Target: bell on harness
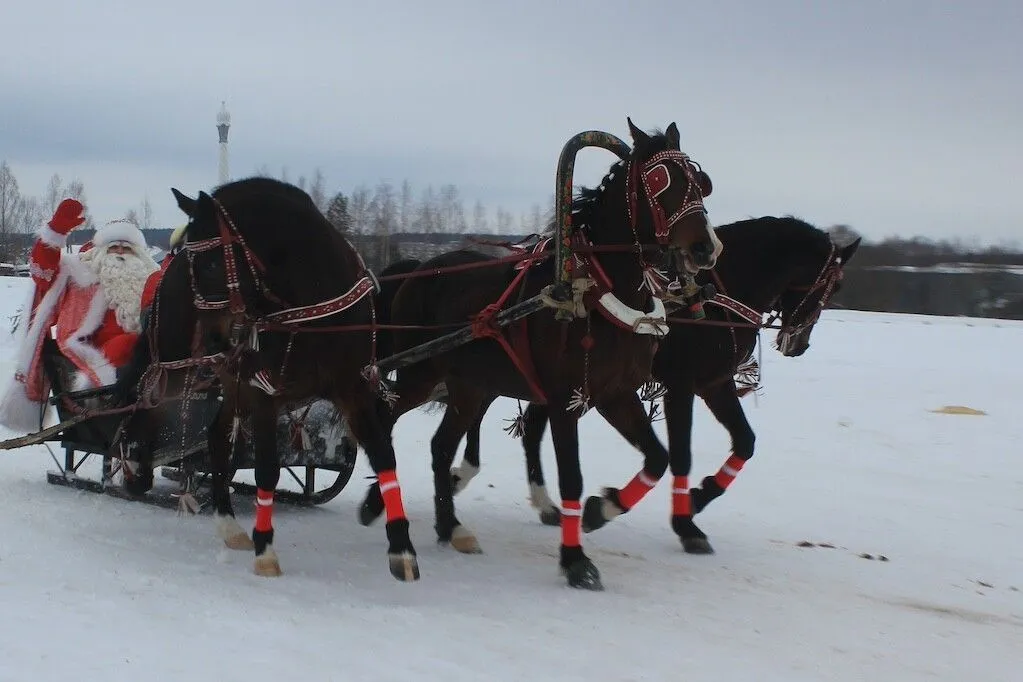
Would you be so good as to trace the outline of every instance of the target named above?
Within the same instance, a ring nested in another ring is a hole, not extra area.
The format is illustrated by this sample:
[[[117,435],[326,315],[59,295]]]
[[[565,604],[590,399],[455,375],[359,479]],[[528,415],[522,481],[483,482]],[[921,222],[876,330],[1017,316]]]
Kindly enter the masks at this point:
[[[669,286],[669,290],[680,291],[681,296],[693,318],[700,321],[706,317],[703,305],[705,301],[712,299],[717,293],[715,286],[711,283],[701,286],[696,283],[692,275],[687,273],[684,277],[684,284],[680,285],[677,280]]]

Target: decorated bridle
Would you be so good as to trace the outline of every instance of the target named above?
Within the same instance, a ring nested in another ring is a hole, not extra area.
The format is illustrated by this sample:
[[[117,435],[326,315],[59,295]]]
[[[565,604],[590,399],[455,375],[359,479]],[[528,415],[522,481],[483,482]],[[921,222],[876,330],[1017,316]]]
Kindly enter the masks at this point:
[[[266,269],[262,262],[247,244],[231,218],[220,202],[214,197],[213,201],[218,210],[217,215],[218,236],[198,241],[188,241],[187,236],[183,246],[189,263],[195,308],[208,311],[228,309],[232,314],[240,315],[247,312],[246,305],[240,289],[239,269],[233,245],[237,244],[241,248],[245,263],[257,287],[267,296],[277,299],[265,284],[261,275],[265,275]],[[210,301],[203,296],[199,289],[195,266],[195,254],[211,251],[216,249],[222,249],[228,299],[221,301]]]
[[[836,256],[836,246],[831,244],[829,255],[814,281],[809,285],[797,285],[786,287],[766,308],[771,313],[767,321],[763,320],[764,313],[728,296],[720,277],[716,271],[710,271],[717,292],[706,301],[727,310],[749,323],[737,326],[749,326],[758,328],[770,328],[775,321],[783,316],[778,302],[788,293],[803,293],[803,296],[779,328],[779,334],[795,335],[814,325],[829,302],[843,276],[841,256]],[[823,290],[813,310],[803,319],[796,322],[799,318],[798,314],[809,302],[812,294],[819,290]]]
[[[189,262],[195,307],[202,310],[227,310],[253,324],[255,330],[298,324],[333,316],[349,308],[379,287],[360,256],[355,250],[362,276],[345,292],[331,299],[304,306],[292,306],[275,294],[265,282],[266,267],[245,241],[230,215],[217,199],[213,198],[217,211],[218,236],[198,241],[185,241],[184,246]],[[222,250],[228,299],[221,301],[209,301],[199,291],[195,269],[195,254],[215,250]],[[241,247],[244,261],[259,293],[281,308],[276,311],[258,316],[249,311],[241,292],[239,274],[240,270],[233,245]]]
[[[695,212],[706,212],[703,201],[703,195],[695,173],[699,166],[680,150],[662,150],[641,163],[631,161],[627,181],[628,213],[634,236],[636,232],[638,215],[638,186],[644,189],[654,228],[654,234],[658,243],[662,245],[669,243],[671,230],[678,221]],[[668,168],[669,163],[676,165],[684,172],[689,184],[680,206],[669,216],[665,216],[664,206],[656,199],[671,186],[671,175]]]
[[[837,286],[843,277],[842,260],[840,255],[836,255],[836,247],[832,242],[829,255],[814,281],[808,286],[789,286],[784,293],[793,292],[805,292],[798,304],[792,310],[787,320],[783,320],[779,333],[784,335],[795,336],[816,324],[820,316],[834,294]],[[805,318],[800,321],[798,313],[809,303],[812,294],[818,291],[822,291],[816,303],[807,313]]]
[[[697,164],[684,152],[677,149],[666,149],[656,153],[641,164],[631,162],[626,187],[629,199],[628,206],[629,222],[635,235],[639,198],[637,189],[640,185],[647,196],[647,202],[654,225],[654,236],[660,244],[667,244],[671,234],[671,228],[684,217],[698,212],[707,213],[703,200],[703,193],[697,180],[696,170]],[[668,170],[668,164],[672,164],[681,169],[690,184],[686,189],[678,208],[669,216],[664,216],[664,208],[656,198],[664,193],[671,185],[671,174]]]

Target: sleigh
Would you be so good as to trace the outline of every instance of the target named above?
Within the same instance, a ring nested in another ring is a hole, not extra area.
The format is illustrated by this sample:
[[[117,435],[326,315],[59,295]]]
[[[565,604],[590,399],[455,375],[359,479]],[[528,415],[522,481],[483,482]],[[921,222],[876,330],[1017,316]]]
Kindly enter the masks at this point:
[[[217,387],[191,392],[187,397],[156,406],[144,438],[133,437],[126,430],[132,409],[113,405],[113,387],[69,392],[75,369],[68,359],[62,355],[53,339],[45,339],[42,354],[43,366],[51,386],[50,404],[55,408],[58,424],[31,434],[0,443],[3,450],[41,443],[46,444],[58,468],[47,472],[48,483],[165,506],[188,507],[193,513],[207,507],[211,470],[207,451],[207,429],[218,414],[223,400]],[[351,477],[357,457],[357,445],[348,435],[345,422],[326,401],[312,401],[279,415],[277,430],[283,483],[290,481],[297,485],[297,491],[280,487],[277,500],[304,505],[318,505],[330,501],[344,489]],[[139,462],[142,446],[151,450],[152,470],[178,485],[169,487],[155,484],[145,493],[132,492],[123,482],[131,479],[132,464]],[[233,477],[255,466],[255,456],[248,439],[241,437],[231,462]],[[235,479],[231,483],[236,494],[255,495],[255,485]],[[85,473],[93,461],[101,463],[99,475],[91,476]],[[61,459],[49,447],[53,441],[64,451]],[[244,422],[239,427],[244,436],[249,427]]]

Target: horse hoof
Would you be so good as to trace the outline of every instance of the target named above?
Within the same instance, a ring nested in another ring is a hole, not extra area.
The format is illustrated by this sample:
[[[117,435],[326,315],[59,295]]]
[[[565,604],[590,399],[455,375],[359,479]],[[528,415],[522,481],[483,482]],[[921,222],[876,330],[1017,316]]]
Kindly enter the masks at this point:
[[[254,550],[254,544],[250,537],[244,532],[224,539],[224,543],[227,548],[233,550],[246,551],[250,551]]]
[[[388,554],[390,572],[397,580],[405,582],[412,582],[420,579],[420,573],[417,558],[415,555],[408,552],[404,552],[397,554]]]
[[[225,515],[217,515],[216,520],[216,533],[218,537],[222,539],[226,547],[233,550],[246,550],[250,551],[254,550],[254,544],[251,538],[244,530],[233,516]]]
[[[480,546],[474,534],[463,526],[456,526],[452,534],[450,541],[451,546],[458,552],[466,554],[478,554],[482,553]]]
[[[600,591],[604,590],[601,580],[599,571],[589,558],[584,558],[574,562],[567,567],[563,572],[567,579],[568,585],[574,588],[595,591]]]
[[[706,537],[681,537],[681,541],[684,551],[689,554],[706,555],[714,554],[714,550]]]
[[[604,514],[604,498],[599,496],[592,496],[587,499],[583,510],[581,526],[584,533],[588,533],[601,528],[606,524],[608,520]]]
[[[673,515],[671,519],[671,527],[679,538],[686,553],[695,554],[713,554],[714,552],[705,534],[694,522],[692,516],[684,515]]]
[[[268,547],[263,554],[256,556],[254,566],[254,573],[259,576],[264,577],[278,577],[282,575],[282,571],[276,554],[272,547]]]
[[[359,521],[361,525],[368,526],[378,519],[384,510],[382,498],[378,495],[374,495],[370,494],[360,507],[359,512]]]
[[[561,522],[561,513],[557,506],[540,511],[539,516],[540,520],[543,525],[552,526],[560,526]]]

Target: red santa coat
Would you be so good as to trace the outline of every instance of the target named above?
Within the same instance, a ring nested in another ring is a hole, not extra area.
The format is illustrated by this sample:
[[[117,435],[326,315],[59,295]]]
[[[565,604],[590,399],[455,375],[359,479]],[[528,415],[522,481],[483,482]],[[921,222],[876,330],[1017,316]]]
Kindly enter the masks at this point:
[[[112,384],[116,379],[116,369],[127,363],[139,333],[122,328],[95,274],[73,254],[65,253],[66,237],[44,226],[32,251],[29,266],[34,287],[27,305],[23,307],[25,319],[19,324],[19,346],[14,375],[0,403],[0,423],[16,431],[37,430],[50,389],[42,367],[41,356],[43,341],[53,328],[59,350],[79,369],[73,390]],[[144,252],[145,244],[140,232],[132,226],[105,226],[101,247],[111,241],[129,241],[136,244],[136,250]]]

